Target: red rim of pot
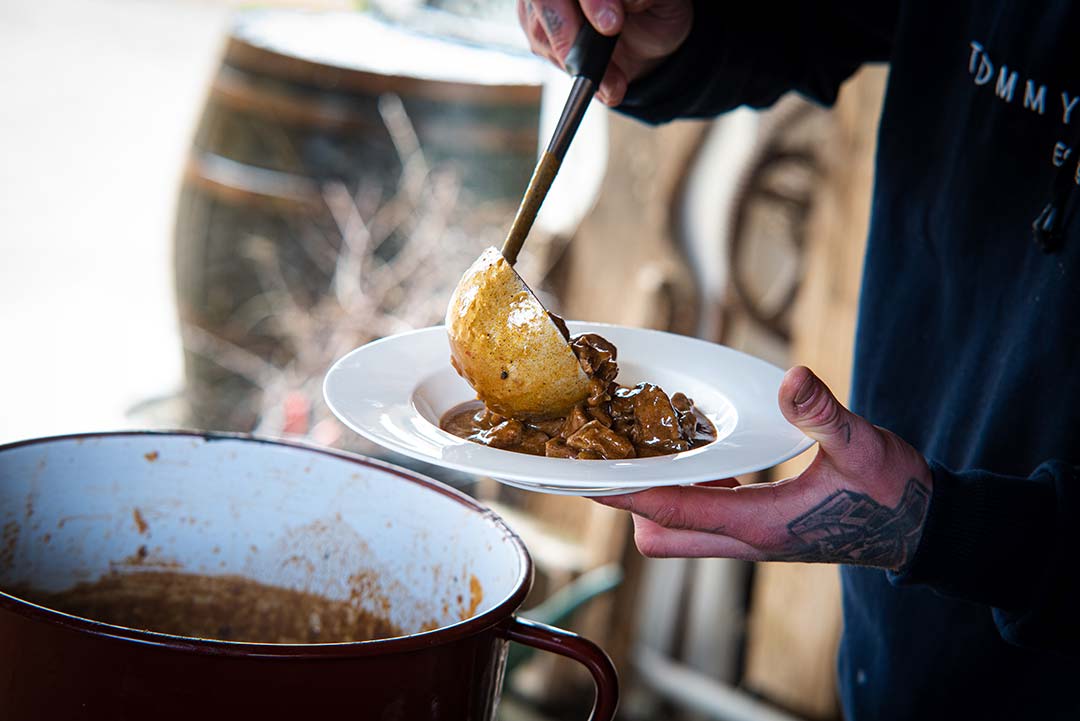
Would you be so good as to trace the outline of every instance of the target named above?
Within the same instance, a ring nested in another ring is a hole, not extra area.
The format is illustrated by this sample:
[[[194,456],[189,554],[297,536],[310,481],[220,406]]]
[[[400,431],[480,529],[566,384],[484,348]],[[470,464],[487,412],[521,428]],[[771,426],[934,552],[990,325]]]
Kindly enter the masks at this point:
[[[444,495],[491,520],[505,534],[517,551],[521,564],[521,570],[512,593],[488,611],[459,622],[429,631],[383,640],[318,644],[281,644],[229,641],[180,636],[119,626],[56,611],[19,598],[0,589],[0,607],[30,618],[55,623],[65,627],[104,637],[202,654],[251,657],[279,657],[300,658],[354,657],[408,652],[453,642],[491,628],[510,616],[523,603],[531,585],[532,561],[520,537],[509,528],[501,518],[467,495],[435,480],[385,462],[350,453],[328,449],[300,442],[256,437],[249,434],[161,430],[157,431],[127,431],[69,434],[23,440],[0,445],[0,453],[21,447],[73,440],[148,436],[200,438],[209,442],[224,440],[288,447],[329,456],[390,473]]]

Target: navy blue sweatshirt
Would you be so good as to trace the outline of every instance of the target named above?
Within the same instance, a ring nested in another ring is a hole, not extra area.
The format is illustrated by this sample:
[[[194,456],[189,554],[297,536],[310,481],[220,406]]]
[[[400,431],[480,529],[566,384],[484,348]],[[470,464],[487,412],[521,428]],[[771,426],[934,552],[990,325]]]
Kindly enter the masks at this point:
[[[678,117],[708,117],[738,106],[765,107],[790,89],[823,104],[832,104],[843,81],[865,62],[889,62],[890,71],[881,123],[854,364],[852,410],[905,438],[928,458],[933,476],[933,493],[920,546],[902,575],[869,568],[843,567],[844,631],[839,658],[840,697],[849,719],[1080,719],[1080,543],[1080,188],[1075,188],[1080,141],[1080,2],[1015,0],[875,2],[727,3],[697,1],[692,35],[673,57],[631,88],[621,110],[653,124]],[[1054,197],[1060,247],[1048,253],[1033,240],[1032,222]]]

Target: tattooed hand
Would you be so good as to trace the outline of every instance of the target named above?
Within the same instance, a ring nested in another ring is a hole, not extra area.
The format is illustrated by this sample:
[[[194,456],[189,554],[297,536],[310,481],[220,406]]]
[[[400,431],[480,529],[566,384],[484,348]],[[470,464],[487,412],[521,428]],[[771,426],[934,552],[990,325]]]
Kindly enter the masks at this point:
[[[644,555],[656,557],[728,557],[749,560],[775,560],[855,564],[900,570],[910,561],[921,535],[932,486],[931,476],[925,460],[917,451],[894,434],[873,425],[843,407],[824,384],[806,368],[797,367],[787,372],[779,391],[780,410],[790,422],[819,443],[818,454],[810,466],[798,477],[774,483],[741,486],[733,479],[692,487],[659,488],[635,494],[594,499],[602,503],[632,512],[637,546]]]
[[[622,102],[629,82],[645,74],[678,48],[689,34],[693,13],[691,0],[518,0],[517,8],[520,23],[527,35],[532,51],[561,67],[581,25],[583,14],[598,31],[609,36],[622,33],[612,60],[596,97],[606,104],[615,106]]]

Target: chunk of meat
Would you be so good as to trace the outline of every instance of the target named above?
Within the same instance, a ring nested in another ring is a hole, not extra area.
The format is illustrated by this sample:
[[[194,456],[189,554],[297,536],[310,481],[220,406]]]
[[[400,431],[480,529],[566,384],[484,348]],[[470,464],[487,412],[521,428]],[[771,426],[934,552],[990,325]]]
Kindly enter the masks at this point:
[[[546,455],[546,445],[550,439],[548,435],[539,429],[529,426],[525,426],[521,439],[515,449],[529,454],[542,456]]]
[[[717,433],[716,429],[708,419],[696,420],[694,434],[691,439],[695,445],[704,445],[713,442],[717,439]]]
[[[616,389],[612,396],[609,406],[609,410],[612,417],[616,422],[622,421],[626,421],[632,424],[634,420],[635,400],[634,396],[630,394],[634,389],[625,387]]]
[[[595,407],[610,401],[611,397],[611,384],[598,378],[593,378],[590,382],[586,399],[586,406]]]
[[[696,435],[696,429],[698,424],[696,416],[694,412],[693,401],[682,393],[676,393],[670,397],[673,408],[676,410],[678,416],[681,434],[682,438],[693,439]]]
[[[547,457],[568,458],[576,458],[576,451],[568,446],[562,438],[554,437],[549,440],[545,445],[545,454]]]
[[[592,419],[597,421],[608,428],[612,428],[613,421],[611,417],[604,411],[603,406],[589,407],[588,412]]]
[[[508,419],[485,430],[481,430],[471,435],[469,439],[494,448],[509,449],[534,455],[545,455],[545,445],[549,439],[548,435],[539,429],[522,423],[513,419]]]
[[[682,439],[674,440],[667,440],[653,439],[649,441],[634,445],[639,457],[649,457],[661,455],[667,455],[684,451],[689,450],[692,446],[690,442]]]
[[[617,351],[614,345],[602,337],[596,334],[587,333],[575,337],[571,343],[571,347],[577,357],[582,368],[590,378],[598,379],[605,383],[613,382],[618,373],[618,367],[616,363]]]
[[[579,429],[585,425],[593,419],[586,413],[582,404],[577,404],[571,411],[567,417],[559,434],[563,439],[567,439]]]
[[[509,419],[488,429],[480,431],[472,435],[469,439],[496,448],[506,449],[515,447],[521,440],[524,434],[524,426],[520,421]]]
[[[688,413],[693,411],[693,401],[684,394],[680,392],[677,392],[671,396],[671,403],[675,410],[681,413]]]
[[[475,426],[481,429],[488,430],[503,423],[508,419],[484,407],[477,412],[473,418],[473,422]]]
[[[635,455],[634,445],[628,440],[602,425],[599,421],[591,420],[566,439],[566,443],[569,447],[578,451],[580,458],[582,452],[594,453],[605,459],[618,459],[631,457]]]
[[[565,422],[565,418],[557,418],[540,421],[536,421],[530,424],[543,432],[550,437],[554,437],[560,435]]]
[[[632,411],[635,423],[631,431],[631,439],[635,446],[657,446],[666,441],[681,441],[681,427],[678,415],[667,394],[655,384],[641,383],[632,388],[620,388],[615,395],[623,402],[632,402]]]

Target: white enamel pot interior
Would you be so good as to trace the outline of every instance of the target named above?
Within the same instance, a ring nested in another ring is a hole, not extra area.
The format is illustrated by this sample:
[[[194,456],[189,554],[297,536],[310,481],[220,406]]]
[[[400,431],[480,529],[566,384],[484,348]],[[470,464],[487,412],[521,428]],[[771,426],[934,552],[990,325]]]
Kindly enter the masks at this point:
[[[365,609],[387,618],[409,635],[436,627],[444,629],[486,616],[494,623],[520,606],[531,580],[531,563],[521,541],[495,516],[464,495],[434,481],[385,464],[305,446],[239,437],[168,433],[120,433],[56,438],[9,445],[0,451],[0,590],[28,586],[44,591],[60,591],[109,573],[163,570],[195,574],[243,576],[263,583],[343,599],[359,596]]]

